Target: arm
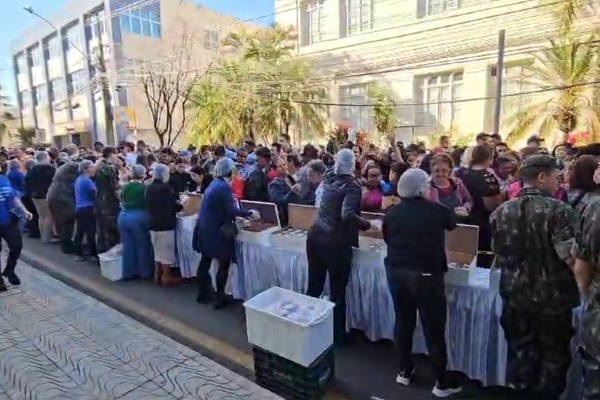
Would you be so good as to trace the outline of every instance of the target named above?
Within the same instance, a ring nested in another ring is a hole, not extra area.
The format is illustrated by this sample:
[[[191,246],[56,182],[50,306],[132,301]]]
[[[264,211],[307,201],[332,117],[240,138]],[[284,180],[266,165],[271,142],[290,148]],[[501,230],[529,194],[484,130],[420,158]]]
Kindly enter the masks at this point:
[[[600,242],[600,226],[596,223],[598,212],[600,212],[600,205],[595,201],[587,206],[582,215],[576,231],[571,250],[571,255],[574,259],[573,271],[576,282],[581,293],[586,297],[589,293],[589,287],[593,279],[594,262],[593,253],[593,246]]]
[[[233,221],[237,217],[247,218],[250,217],[251,213],[250,211],[246,211],[235,207],[235,202],[231,188],[223,186],[219,191],[219,196],[224,205],[226,215],[228,221]]]
[[[342,208],[341,212],[342,222],[356,223],[361,231],[370,229],[371,225],[370,221],[360,217],[361,203],[362,197],[361,188],[357,185],[348,190],[348,191],[344,197],[342,204]]]
[[[403,158],[400,150],[396,143],[395,138],[395,134],[392,133],[387,136],[389,142],[393,153],[396,155],[396,161],[400,163],[405,164],[405,160]]]
[[[26,219],[29,220],[33,217],[32,213],[28,211],[21,201],[21,200],[19,197],[15,196],[14,199],[14,205],[21,210]]]
[[[556,210],[552,217],[551,234],[551,238],[554,249],[559,257],[566,263],[573,263],[571,253],[575,239],[575,234],[578,222],[578,216],[576,211],[569,206],[565,205]]]
[[[457,178],[457,183],[462,199],[463,204],[462,205],[469,213],[472,209],[472,197],[469,192],[466,186]]]
[[[487,184],[487,188],[482,196],[482,200],[485,208],[489,211],[494,211],[502,202],[502,196],[500,192],[500,186],[498,181],[494,174],[488,172],[485,177],[485,183]]]

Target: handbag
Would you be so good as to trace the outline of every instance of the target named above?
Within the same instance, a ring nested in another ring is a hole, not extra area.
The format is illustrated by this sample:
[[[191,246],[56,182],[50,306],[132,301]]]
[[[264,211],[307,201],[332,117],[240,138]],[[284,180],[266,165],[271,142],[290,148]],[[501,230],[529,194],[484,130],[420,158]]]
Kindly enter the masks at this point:
[[[226,239],[233,240],[238,236],[239,230],[237,226],[234,222],[230,222],[225,224],[220,227],[219,232],[222,238]]]

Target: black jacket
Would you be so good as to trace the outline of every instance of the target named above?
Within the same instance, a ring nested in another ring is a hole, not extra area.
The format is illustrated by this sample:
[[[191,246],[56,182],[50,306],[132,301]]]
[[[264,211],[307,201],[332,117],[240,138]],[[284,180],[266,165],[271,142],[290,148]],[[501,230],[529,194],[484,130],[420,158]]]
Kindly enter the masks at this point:
[[[387,248],[387,256],[385,260],[386,268],[396,268],[433,274],[444,274],[447,270],[447,260],[445,248],[445,231],[456,229],[456,218],[454,212],[444,205],[421,198],[413,198],[409,199],[401,199],[400,203],[387,211],[383,224],[383,235]]]
[[[194,186],[192,181],[191,176],[188,172],[176,172],[171,173],[169,182],[175,194],[178,194],[184,192],[193,190]]]
[[[268,202],[270,201],[269,190],[268,192],[269,183],[268,178],[265,172],[257,167],[254,171],[251,172],[246,181],[244,185],[244,200],[253,201]]]
[[[148,213],[150,231],[166,231],[175,230],[177,221],[176,214],[182,208],[177,201],[178,199],[173,191],[171,186],[167,183],[156,181],[152,181],[146,188],[145,198],[146,200],[146,209]]]
[[[361,204],[362,190],[357,180],[352,175],[337,175],[331,171],[326,174],[322,183],[323,186],[320,205],[315,225],[336,239],[352,246],[358,247],[358,236],[359,230],[364,230],[369,229],[370,223],[360,218],[361,212]]]
[[[33,199],[46,199],[47,193],[56,171],[54,167],[48,164],[35,164],[27,175],[26,186],[27,184],[26,190]]]

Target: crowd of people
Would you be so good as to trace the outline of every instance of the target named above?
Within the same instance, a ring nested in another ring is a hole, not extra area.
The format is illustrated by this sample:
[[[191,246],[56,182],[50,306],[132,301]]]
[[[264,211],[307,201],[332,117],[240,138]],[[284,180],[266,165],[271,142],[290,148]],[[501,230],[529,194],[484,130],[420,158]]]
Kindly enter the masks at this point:
[[[306,250],[309,268],[307,295],[319,297],[329,274],[330,298],[334,304],[334,342],[347,345],[345,295],[352,262],[352,248],[358,246],[359,230],[382,231],[387,250],[385,265],[396,314],[395,340],[398,357],[398,383],[408,385],[413,374],[412,339],[418,310],[437,380],[433,393],[440,398],[460,391],[460,385],[447,374],[445,273],[448,269],[444,235],[460,222],[479,226],[479,265],[489,264],[490,254],[496,254],[496,267],[501,269],[502,325],[508,345],[507,383],[516,389],[541,395],[547,399],[556,398],[564,391],[571,358],[570,344],[575,329],[579,329],[587,399],[600,399],[600,221],[596,221],[600,211],[600,143],[576,148],[565,142],[548,151],[539,137],[533,136],[521,151],[511,150],[498,135],[480,133],[471,147],[452,147],[448,136],[442,136],[437,147],[428,150],[423,143],[406,146],[390,137],[385,148],[360,147],[351,142],[323,146],[305,145],[300,152],[292,146],[288,135],[282,135],[270,146],[257,145],[249,139],[239,149],[224,145],[193,147],[177,152],[170,148],[152,149],[144,143],[122,143],[117,148],[95,143],[91,149],[70,145],[65,148],[3,149],[0,153],[0,234],[10,249],[3,275],[14,285],[20,283],[14,269],[22,247],[21,231],[46,243],[59,242],[62,252],[75,254],[82,261],[97,261],[97,255],[123,245],[123,278],[154,279],[158,285],[177,285],[181,280],[176,266],[175,235],[178,214],[185,205],[182,193],[203,193],[193,240],[194,250],[203,255],[198,270],[198,303],[212,302],[217,309],[228,305],[225,289],[230,264],[235,258],[236,217],[258,220],[261,214],[236,207],[236,199],[276,203],[283,224],[287,223],[287,204],[315,205],[319,213],[307,235]],[[365,211],[386,213],[383,222],[366,220],[360,214]],[[573,308],[584,304],[581,326],[573,327]],[[215,292],[208,273],[213,259],[218,263]]]

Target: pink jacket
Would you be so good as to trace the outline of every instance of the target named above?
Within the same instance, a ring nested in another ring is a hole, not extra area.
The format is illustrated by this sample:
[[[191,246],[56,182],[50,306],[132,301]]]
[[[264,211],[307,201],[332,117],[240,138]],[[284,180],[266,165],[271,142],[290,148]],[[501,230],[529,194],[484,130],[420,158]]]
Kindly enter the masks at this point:
[[[451,178],[451,182],[454,186],[454,191],[462,207],[466,208],[467,211],[470,212],[472,208],[472,198],[467,188],[459,178]],[[430,191],[429,200],[436,202],[439,202],[439,192],[437,187],[432,183]]]

